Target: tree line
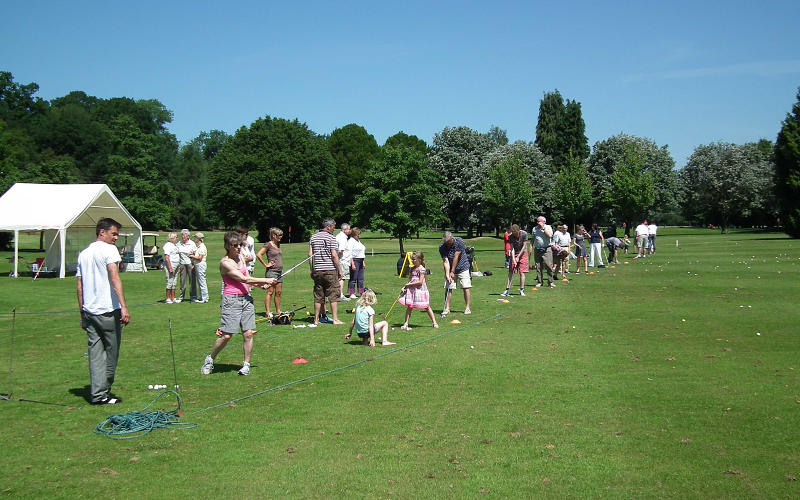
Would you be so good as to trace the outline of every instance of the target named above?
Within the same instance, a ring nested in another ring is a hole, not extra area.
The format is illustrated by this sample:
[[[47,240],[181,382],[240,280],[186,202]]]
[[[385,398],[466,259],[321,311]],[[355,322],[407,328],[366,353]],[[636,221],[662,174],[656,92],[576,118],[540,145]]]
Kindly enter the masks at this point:
[[[148,229],[231,227],[242,223],[265,234],[270,226],[282,227],[294,241],[305,239],[325,215],[390,233],[402,242],[424,228],[446,226],[465,230],[468,236],[496,232],[514,221],[525,225],[538,213],[566,223],[589,222],[630,227],[641,218],[654,218],[663,224],[770,225],[792,221],[783,198],[797,199],[797,177],[798,104],[787,118],[777,146],[768,140],[739,145],[721,142],[698,146],[683,168],[677,169],[667,147],[649,139],[621,133],[589,146],[579,101],[564,99],[558,90],[543,94],[534,140],[510,142],[505,131],[495,126],[483,133],[464,126],[443,128],[429,143],[400,131],[381,144],[361,125],[348,124],[327,135],[317,134],[300,121],[266,116],[230,134],[215,129],[181,145],[167,127],[173,116],[164,104],[154,99],[98,98],[77,90],[48,102],[36,96],[37,83],[15,83],[11,72],[0,72],[0,193],[16,182],[73,183],[106,183],[137,220]]]

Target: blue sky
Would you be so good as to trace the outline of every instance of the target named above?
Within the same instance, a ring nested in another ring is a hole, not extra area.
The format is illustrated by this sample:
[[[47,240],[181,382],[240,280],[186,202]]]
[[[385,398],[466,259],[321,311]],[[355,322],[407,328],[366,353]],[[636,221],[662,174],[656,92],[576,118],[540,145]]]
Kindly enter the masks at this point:
[[[485,133],[493,124],[507,131],[511,140],[534,141],[539,103],[544,93],[556,89],[581,103],[590,145],[621,132],[650,138],[660,146],[666,144],[680,168],[696,146],[716,141],[740,143],[766,138],[773,141],[800,85],[800,30],[796,29],[800,2],[705,1],[683,2],[440,2],[240,2],[168,1],[111,2],[3,1],[3,27],[0,31],[0,70],[10,71],[18,83],[38,82],[40,98],[51,99],[78,89],[101,98],[158,99],[175,114],[169,128],[183,143],[210,129],[232,132],[266,115],[299,120],[323,135],[352,122],[364,126],[381,144],[400,129],[428,141],[446,126],[467,126]]]

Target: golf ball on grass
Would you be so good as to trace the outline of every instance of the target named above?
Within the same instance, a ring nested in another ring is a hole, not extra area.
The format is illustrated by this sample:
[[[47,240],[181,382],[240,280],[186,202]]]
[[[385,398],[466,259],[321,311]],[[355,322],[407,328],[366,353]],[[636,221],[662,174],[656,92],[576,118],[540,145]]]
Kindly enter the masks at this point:
[[[148,390],[153,390],[154,388],[155,387],[151,384],[149,385],[148,386]]]

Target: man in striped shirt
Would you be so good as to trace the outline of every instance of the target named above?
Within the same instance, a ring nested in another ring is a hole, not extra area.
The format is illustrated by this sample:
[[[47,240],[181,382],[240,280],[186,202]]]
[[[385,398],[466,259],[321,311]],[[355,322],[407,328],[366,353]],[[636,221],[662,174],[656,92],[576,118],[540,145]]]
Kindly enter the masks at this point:
[[[339,263],[338,246],[334,235],[335,221],[331,218],[326,218],[321,222],[322,229],[311,237],[309,244],[310,269],[312,278],[314,282],[314,324],[318,326],[321,311],[324,310],[325,300],[329,300],[331,304],[331,310],[333,318],[333,324],[337,325],[344,324],[338,318],[338,304],[341,294],[339,283],[341,276],[341,271]]]

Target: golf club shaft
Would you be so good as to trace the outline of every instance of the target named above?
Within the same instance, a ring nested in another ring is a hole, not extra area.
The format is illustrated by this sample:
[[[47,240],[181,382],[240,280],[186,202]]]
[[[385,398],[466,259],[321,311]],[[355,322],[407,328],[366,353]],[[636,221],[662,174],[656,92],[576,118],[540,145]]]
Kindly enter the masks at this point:
[[[395,300],[390,308],[384,316],[384,319],[388,320],[389,315],[401,296],[405,293],[405,291],[401,291],[400,296],[399,294],[396,300]]]
[[[308,257],[306,258],[282,274],[282,276],[286,276],[298,267],[309,260],[312,257]]]

